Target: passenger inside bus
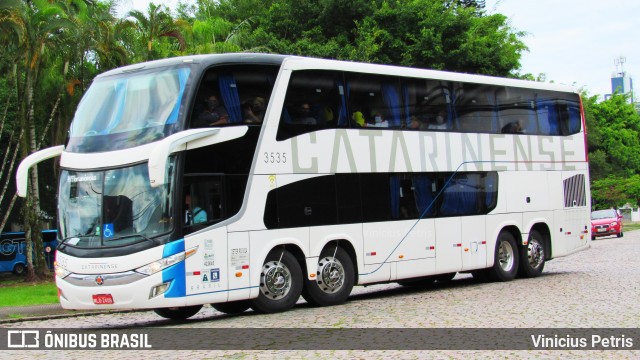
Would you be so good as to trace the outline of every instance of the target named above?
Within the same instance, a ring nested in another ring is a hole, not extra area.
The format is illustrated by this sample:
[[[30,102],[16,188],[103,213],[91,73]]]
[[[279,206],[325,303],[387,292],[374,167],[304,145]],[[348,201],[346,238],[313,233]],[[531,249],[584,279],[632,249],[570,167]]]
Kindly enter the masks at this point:
[[[317,124],[317,120],[312,114],[312,110],[309,102],[303,102],[299,105],[295,120],[294,118],[294,123],[298,124],[315,125]]]
[[[194,122],[192,127],[196,127],[215,126],[227,124],[229,116],[227,111],[225,107],[218,101],[218,97],[215,95],[210,95],[202,101],[203,110],[197,117]]]
[[[265,112],[266,103],[264,97],[256,97],[246,102],[242,106],[244,118],[244,122],[247,124],[261,124],[264,118]]]
[[[428,125],[428,129],[431,130],[445,130],[447,129],[447,125],[446,120],[447,114],[445,110],[440,110],[436,116],[435,117],[433,122]]]
[[[384,118],[382,113],[379,111],[377,111],[372,114],[372,118],[373,122],[367,122],[366,125],[368,127],[375,127],[388,128],[389,126],[389,122]]]
[[[522,120],[518,120],[509,123],[504,126],[503,127],[501,131],[502,133],[509,134],[522,134],[523,132]]]

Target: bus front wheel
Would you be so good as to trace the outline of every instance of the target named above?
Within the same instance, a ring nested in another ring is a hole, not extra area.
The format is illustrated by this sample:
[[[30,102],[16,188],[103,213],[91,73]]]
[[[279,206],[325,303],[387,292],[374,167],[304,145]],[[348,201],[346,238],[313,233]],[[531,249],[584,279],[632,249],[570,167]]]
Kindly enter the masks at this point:
[[[491,280],[504,282],[514,279],[517,274],[518,266],[518,249],[513,235],[507,231],[502,231],[498,237],[494,254],[494,263],[493,267],[489,268],[487,274]]]
[[[521,257],[519,274],[524,277],[538,277],[542,272],[545,265],[545,247],[544,249],[545,240],[539,232],[535,230],[531,230],[529,237],[527,246],[523,246],[521,250]]]
[[[202,308],[202,305],[197,305],[193,306],[179,307],[166,308],[162,308],[154,309],[155,313],[164,318],[175,320],[184,320],[193,316]]]
[[[328,247],[321,254],[318,263],[316,277],[312,280],[305,279],[305,286],[302,294],[305,300],[312,305],[319,306],[329,306],[344,303],[350,294],[355,282],[354,274],[355,274],[353,262],[348,254],[344,249],[340,248]]]
[[[254,311],[264,313],[273,313],[285,311],[293,307],[298,300],[302,291],[302,271],[300,266],[296,259],[291,253],[286,250],[279,250],[269,253],[262,268],[260,276],[260,291],[258,297],[252,300],[251,307]]]

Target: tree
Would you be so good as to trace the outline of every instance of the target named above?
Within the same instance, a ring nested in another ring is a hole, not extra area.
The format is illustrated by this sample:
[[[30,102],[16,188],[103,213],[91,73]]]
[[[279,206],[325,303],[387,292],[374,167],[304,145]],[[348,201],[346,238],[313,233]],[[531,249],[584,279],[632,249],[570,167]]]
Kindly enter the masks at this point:
[[[519,68],[520,54],[528,48],[519,40],[525,33],[513,31],[509,26],[506,17],[500,14],[486,15],[481,1],[439,0],[387,0],[343,2],[339,0],[303,1],[274,0],[263,13],[257,15],[256,26],[253,36],[254,43],[260,43],[273,52],[399,65],[502,76],[507,76]],[[223,9],[241,8],[248,0],[226,0]]]
[[[12,42],[17,51],[16,61],[18,74],[17,91],[19,101],[17,115],[20,126],[26,132],[26,136],[22,138],[22,157],[37,150],[37,117],[35,117],[36,108],[34,100],[34,90],[41,78],[45,62],[43,58],[47,55],[56,52],[60,47],[65,35],[64,29],[70,29],[70,24],[66,15],[59,3],[52,3],[42,0],[35,0],[28,2],[9,0],[0,5],[0,22],[3,28],[12,33]],[[39,180],[37,166],[30,171],[30,184],[27,204],[24,208],[25,222],[25,236],[27,240],[27,280],[31,280],[38,276],[44,276],[48,270],[44,263],[39,220],[40,212],[40,201]],[[36,261],[35,266],[32,262],[34,252]]]
[[[586,93],[583,93],[583,103],[587,125],[589,159],[592,196],[596,208],[608,208],[621,206],[627,203],[640,204],[640,155],[637,151],[640,145],[640,116],[635,110],[633,105],[628,103],[628,97],[617,94],[607,100],[598,103],[596,96],[589,97]]]
[[[146,44],[146,51],[147,55],[145,60],[150,60],[164,57],[161,53],[153,48],[161,38],[171,38],[178,42],[178,51],[183,51],[186,47],[186,42],[180,28],[187,24],[181,21],[174,21],[164,6],[160,6],[150,3],[146,15],[142,12],[137,10],[133,10],[128,13],[128,16],[132,17],[136,20],[135,25],[138,31],[139,40]]]

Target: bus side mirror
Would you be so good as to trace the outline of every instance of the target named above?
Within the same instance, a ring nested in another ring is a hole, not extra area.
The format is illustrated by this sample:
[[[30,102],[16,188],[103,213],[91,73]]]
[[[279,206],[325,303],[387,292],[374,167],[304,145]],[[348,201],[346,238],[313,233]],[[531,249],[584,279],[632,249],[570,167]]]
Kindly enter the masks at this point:
[[[60,156],[64,150],[64,145],[60,145],[41,150],[31,154],[22,160],[17,170],[16,177],[17,194],[21,197],[26,197],[27,193],[28,179],[28,173],[30,168],[34,165],[48,159],[55,157]]]

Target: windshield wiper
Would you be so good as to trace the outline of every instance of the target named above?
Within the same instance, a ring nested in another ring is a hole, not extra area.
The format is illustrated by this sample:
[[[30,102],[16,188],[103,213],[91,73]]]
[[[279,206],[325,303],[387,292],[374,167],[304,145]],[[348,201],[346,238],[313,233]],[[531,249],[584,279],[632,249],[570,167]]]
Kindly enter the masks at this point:
[[[145,240],[153,243],[160,246],[160,242],[159,242],[155,239],[148,238],[148,237],[142,234],[131,234],[133,235],[128,235],[106,239],[105,238],[105,242],[110,241],[114,241],[119,240],[136,237],[139,237]]]
[[[72,239],[78,239],[78,240],[89,237],[88,238],[88,242],[92,241],[93,239],[96,235],[95,234],[87,235],[76,234],[76,235],[65,238],[60,242],[59,247],[63,246],[67,246],[76,247],[77,243],[73,244],[67,244],[67,240],[68,241]]]

